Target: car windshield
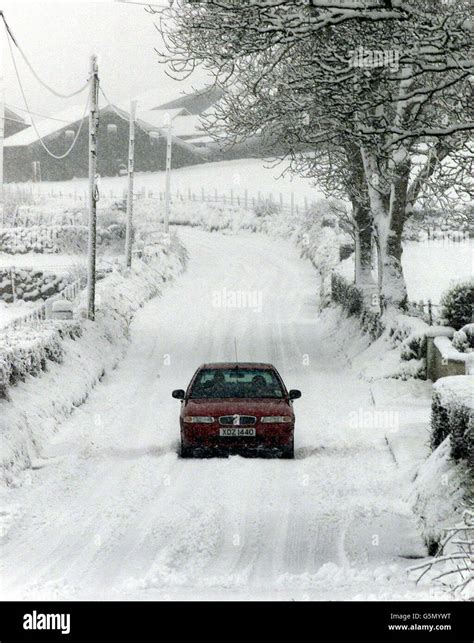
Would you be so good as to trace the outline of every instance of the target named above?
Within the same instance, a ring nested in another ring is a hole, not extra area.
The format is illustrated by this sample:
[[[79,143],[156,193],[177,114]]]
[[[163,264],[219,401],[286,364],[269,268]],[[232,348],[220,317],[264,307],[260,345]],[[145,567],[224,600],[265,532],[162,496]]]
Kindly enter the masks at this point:
[[[284,392],[278,377],[274,371],[267,369],[259,369],[235,368],[203,369],[197,375],[190,393],[190,398],[284,398]]]

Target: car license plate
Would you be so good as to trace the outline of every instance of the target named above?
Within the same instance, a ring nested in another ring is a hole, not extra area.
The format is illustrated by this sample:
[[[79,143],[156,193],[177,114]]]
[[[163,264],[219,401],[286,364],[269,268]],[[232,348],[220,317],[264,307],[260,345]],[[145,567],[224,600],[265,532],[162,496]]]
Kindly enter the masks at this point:
[[[227,428],[220,428],[219,433],[221,437],[256,437],[256,428],[240,427],[229,427]]]

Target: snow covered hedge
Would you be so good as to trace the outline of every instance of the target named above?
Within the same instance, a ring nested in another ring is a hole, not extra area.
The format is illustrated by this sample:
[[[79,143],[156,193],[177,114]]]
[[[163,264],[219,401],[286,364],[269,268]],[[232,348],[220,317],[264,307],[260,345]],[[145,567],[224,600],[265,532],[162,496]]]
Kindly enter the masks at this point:
[[[457,375],[438,379],[433,386],[433,393],[430,442],[432,453],[419,467],[413,483],[410,499],[430,555],[437,557],[418,567],[418,573],[427,573],[431,580],[443,580],[452,591],[466,587],[465,579],[469,566],[469,549],[458,542],[460,538],[472,542],[472,508],[474,504],[474,375]],[[463,573],[459,572],[460,566],[465,568]]]
[[[452,342],[453,347],[460,352],[464,353],[473,352],[474,350],[474,323],[470,323],[465,325],[453,335]]]
[[[365,303],[362,291],[354,284],[350,283],[341,275],[334,271],[331,275],[331,298],[337,304],[339,304],[348,315],[358,318],[361,327],[364,333],[366,333],[374,340],[381,336],[384,330],[384,326],[380,314],[368,308]]]
[[[80,319],[70,322],[44,322],[37,326],[0,335],[0,474],[6,484],[14,484],[16,472],[29,466],[41,453],[42,446],[66,417],[85,400],[90,391],[105,372],[113,368],[126,350],[129,325],[135,313],[147,300],[161,291],[162,284],[182,272],[186,264],[187,253],[177,237],[173,235],[157,245],[154,257],[146,261],[135,260],[132,269],[122,273],[114,272],[97,284],[96,322]]]
[[[452,436],[448,435],[428,458],[419,468],[415,477],[411,491],[409,495],[409,500],[417,517],[422,536],[425,542],[430,556],[434,556],[439,553],[449,553],[441,551],[442,543],[446,535],[446,529],[450,529],[462,521],[463,514],[467,506],[472,503],[473,487],[472,469],[465,460],[455,461],[452,457]]]
[[[440,315],[445,325],[450,326],[457,330],[473,322],[474,308],[474,278],[455,285],[443,294],[440,301]]]
[[[455,461],[462,459],[468,460],[474,463],[474,375],[458,375],[441,378],[433,385],[433,393],[430,443],[433,451],[450,435],[451,441],[451,454]]]
[[[4,333],[0,337],[0,399],[9,399],[8,389],[21,381],[25,381],[28,376],[36,376],[47,369],[48,361],[60,363],[63,357],[64,351],[62,340],[68,337],[75,339],[82,335],[82,327],[79,322],[59,321],[45,321],[38,326],[32,327],[25,326]]]
[[[31,252],[50,254],[64,252],[85,252],[88,240],[88,226],[80,225],[43,225],[39,226],[6,228],[0,230],[0,251],[11,254],[23,254]],[[97,244],[104,246],[122,243],[125,237],[125,223],[114,223],[105,228],[101,227],[97,228]]]

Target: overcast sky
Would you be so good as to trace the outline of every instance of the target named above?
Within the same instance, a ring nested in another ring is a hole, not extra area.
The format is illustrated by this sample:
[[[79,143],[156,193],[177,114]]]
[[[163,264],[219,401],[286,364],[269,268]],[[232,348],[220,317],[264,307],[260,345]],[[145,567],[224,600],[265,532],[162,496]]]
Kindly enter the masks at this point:
[[[144,6],[123,3],[112,0],[101,0],[93,2],[72,0],[0,0],[0,5],[13,32],[38,73],[49,84],[63,93],[74,91],[87,79],[90,54],[96,52],[99,56],[99,74],[103,88],[112,101],[125,101],[149,89],[163,89],[163,102],[171,99],[193,86],[203,87],[205,77],[202,71],[185,84],[172,80],[165,75],[163,66],[159,64],[154,47],[161,48],[162,42],[154,24],[158,18],[147,13]],[[85,93],[73,99],[64,100],[54,97],[35,80],[18,54],[17,60],[31,109],[49,115],[75,104],[82,104],[86,97]],[[4,30],[2,26],[1,35],[5,66],[6,105],[24,107],[12,66]],[[158,0],[162,5],[167,0]]]

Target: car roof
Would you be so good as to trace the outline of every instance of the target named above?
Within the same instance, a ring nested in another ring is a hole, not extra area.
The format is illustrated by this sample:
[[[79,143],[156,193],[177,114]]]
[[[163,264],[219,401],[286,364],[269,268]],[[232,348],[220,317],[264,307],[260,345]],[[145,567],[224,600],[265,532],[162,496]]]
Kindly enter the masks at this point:
[[[216,362],[212,363],[206,363],[201,365],[198,370],[205,369],[219,369],[240,368],[247,369],[276,370],[274,366],[268,363],[252,362]]]

